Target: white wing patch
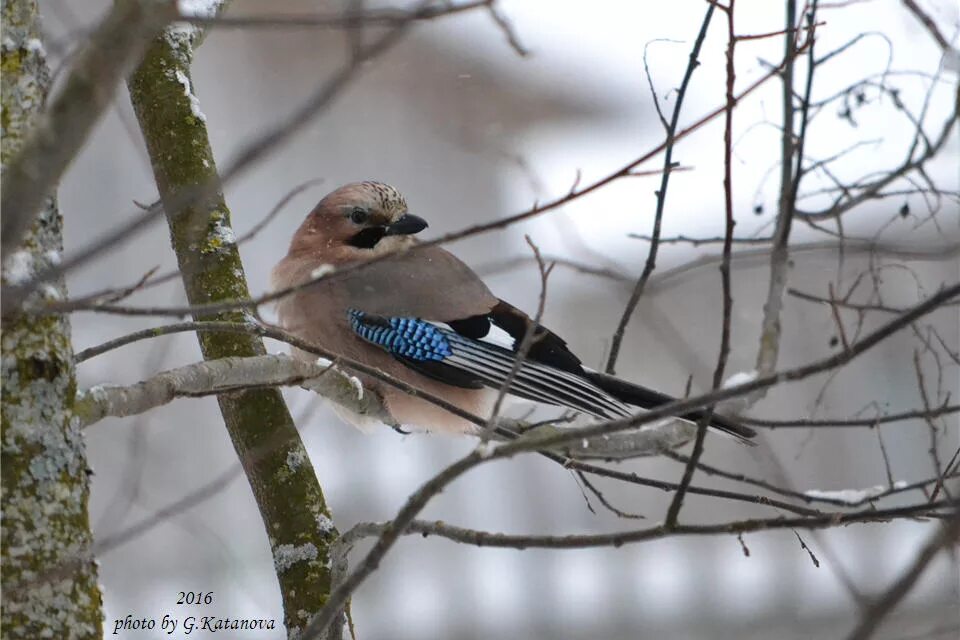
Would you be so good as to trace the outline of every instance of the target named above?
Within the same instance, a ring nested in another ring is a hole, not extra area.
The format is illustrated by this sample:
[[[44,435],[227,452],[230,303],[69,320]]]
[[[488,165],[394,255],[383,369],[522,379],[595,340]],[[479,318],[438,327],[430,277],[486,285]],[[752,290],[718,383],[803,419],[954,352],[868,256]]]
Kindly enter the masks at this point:
[[[508,392],[527,399],[568,408],[603,419],[618,418],[633,415],[635,411],[589,381],[579,376],[535,361],[525,360],[508,387]],[[516,355],[513,351],[515,340],[505,331],[491,324],[491,329],[482,341],[467,338],[457,333],[444,323],[430,321],[432,325],[438,327],[449,342],[453,355],[444,358],[443,364],[471,374],[492,388],[501,388],[508,379],[516,361]]]

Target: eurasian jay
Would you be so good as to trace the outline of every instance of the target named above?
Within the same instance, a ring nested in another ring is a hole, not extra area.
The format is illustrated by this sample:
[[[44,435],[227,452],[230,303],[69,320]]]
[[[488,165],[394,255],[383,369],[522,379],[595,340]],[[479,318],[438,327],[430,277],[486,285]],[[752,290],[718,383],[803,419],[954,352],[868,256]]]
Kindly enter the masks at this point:
[[[472,269],[438,245],[404,252],[418,243],[414,236],[428,226],[426,221],[408,212],[406,201],[394,187],[378,182],[361,182],[346,185],[323,197],[294,234],[287,255],[271,272],[274,289],[291,287],[312,280],[320,274],[398,251],[396,256],[332,276],[281,298],[276,306],[280,323],[290,333],[328,350],[385,372],[482,418],[488,418],[497,392],[514,366],[516,351],[533,321],[520,310],[494,296]],[[538,325],[526,358],[508,389],[514,396],[571,409],[601,419],[621,418],[674,400],[667,395],[585,368],[560,337]],[[394,423],[430,431],[471,433],[477,426],[425,400],[415,398],[373,378],[360,375],[361,384],[380,395]],[[742,439],[753,437],[753,430],[715,413],[709,426]],[[360,428],[368,426],[368,419],[337,406],[338,414]],[[678,417],[694,422],[703,415],[698,411]],[[315,359],[310,354],[296,350],[297,357]],[[496,344],[495,333],[507,337]]]

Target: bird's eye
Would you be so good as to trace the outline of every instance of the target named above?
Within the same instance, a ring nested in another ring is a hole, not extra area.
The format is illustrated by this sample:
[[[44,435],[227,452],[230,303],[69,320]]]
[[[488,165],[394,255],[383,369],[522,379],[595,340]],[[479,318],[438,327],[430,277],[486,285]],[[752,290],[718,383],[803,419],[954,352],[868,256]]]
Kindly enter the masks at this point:
[[[353,223],[358,224],[362,224],[366,222],[369,216],[368,212],[364,209],[359,207],[355,207],[350,214],[350,219]]]

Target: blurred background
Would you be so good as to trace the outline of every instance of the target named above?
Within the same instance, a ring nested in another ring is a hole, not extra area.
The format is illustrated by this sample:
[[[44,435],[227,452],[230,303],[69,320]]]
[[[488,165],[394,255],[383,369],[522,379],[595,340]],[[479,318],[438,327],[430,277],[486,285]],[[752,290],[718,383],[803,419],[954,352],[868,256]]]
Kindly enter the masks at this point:
[[[296,184],[319,177],[325,182],[296,197],[275,221],[240,249],[252,292],[262,293],[294,230],[320,196],[346,182],[373,178],[399,187],[414,212],[430,221],[429,237],[516,213],[607,175],[663,141],[650,85],[668,116],[706,5],[702,0],[649,3],[516,0],[498,4],[530,55],[520,58],[486,12],[477,11],[418,24],[391,53],[368,64],[360,77],[291,142],[226,187],[237,235],[250,229]],[[353,616],[362,639],[514,638],[835,638],[851,629],[861,605],[899,576],[933,529],[929,523],[898,521],[799,534],[821,563],[816,567],[791,530],[744,536],[749,558],[733,535],[663,540],[613,549],[558,551],[482,549],[413,536],[401,541],[353,599]],[[543,217],[451,246],[500,296],[533,314],[540,278],[523,237],[527,233],[545,254],[599,270],[600,275],[558,265],[550,279],[544,323],[565,337],[586,364],[599,367],[650,244],[628,234],[650,234],[659,176],[624,179]],[[250,489],[240,474],[222,491],[100,558],[107,622],[127,614],[160,617],[173,611],[178,590],[214,591],[217,602],[205,614],[283,619],[269,548]],[[926,172],[953,198],[905,194],[867,203],[819,230],[795,223],[789,286],[822,297],[831,283],[844,291],[869,270],[860,302],[876,287],[889,307],[907,306],[960,275],[957,135]],[[134,419],[104,421],[86,430],[94,479],[90,513],[98,539],[120,531],[238,466],[214,399],[182,400]],[[347,60],[348,40],[339,30],[213,28],[196,55],[192,81],[222,166],[245,141],[286,115]],[[670,494],[598,481],[609,501],[647,520],[621,520],[596,503],[591,512],[575,476],[544,460],[529,456],[480,467],[432,501],[422,517],[491,531],[551,534],[609,531],[653,524],[663,519]],[[621,376],[673,394],[708,389],[719,346],[721,293],[716,245],[663,244],[657,270],[630,324],[617,369]],[[305,390],[284,390],[341,532],[357,522],[390,520],[410,492],[476,444],[469,438],[355,432]],[[958,308],[949,306],[838,371],[775,388],[750,413],[773,418],[873,416],[923,407],[913,355],[918,355],[932,405],[958,393]],[[832,3],[819,14],[817,49],[823,54],[868,33],[816,77],[814,96],[825,99],[868,75],[899,89],[899,99],[937,133],[949,115],[958,72],[940,69],[941,51],[898,1]],[[121,223],[157,196],[150,167],[124,88],[60,186],[67,255]],[[782,430],[761,432],[759,447],[747,448],[719,437],[707,439],[705,462],[799,490],[865,488],[889,482],[876,429]],[[824,108],[811,123],[807,154],[821,160],[855,147],[831,167],[840,181],[891,169],[905,158],[915,129],[887,93],[868,87]],[[734,188],[738,238],[770,236],[777,209],[781,89],[774,81],[735,110]],[[678,145],[674,157],[686,169],[670,178],[663,235],[708,238],[723,234],[722,123],[718,119]],[[878,635],[885,638],[951,638],[960,630],[957,557],[942,553]],[[762,245],[738,245],[733,274],[733,342],[727,372],[750,371],[756,358],[769,261]],[[201,358],[194,335],[181,334],[130,346],[80,365],[80,385],[129,383]],[[151,268],[176,265],[162,222],[68,280],[71,294],[130,284]],[[799,365],[837,351],[837,330],[828,306],[786,297],[780,367]],[[723,103],[726,30],[722,13],[714,17],[680,120],[688,124]],[[910,482],[934,476],[928,426],[918,419],[880,429],[893,480]],[[110,2],[43,1],[51,63],[61,60]],[[81,314],[72,320],[78,350],[164,320]],[[784,42],[779,37],[741,42],[737,49],[737,87],[743,88],[781,60]],[[777,516],[776,509],[689,496],[681,518],[690,523]],[[340,2],[234,0],[228,16],[340,12]],[[782,30],[783,2],[740,0],[736,15],[738,34]],[[645,476],[678,481],[683,466],[659,457],[616,465]],[[955,1],[922,2],[948,38],[960,25]],[[185,299],[179,281],[138,294],[131,303],[176,304]],[[940,457],[946,461],[958,446],[958,417],[938,419]],[[837,234],[876,240],[885,251],[838,250]],[[923,499],[910,492],[883,500],[884,507]],[[819,172],[803,184],[805,193],[830,184]],[[807,211],[823,207],[829,200],[817,195],[800,201]],[[695,485],[739,487],[698,473]],[[866,332],[890,316],[872,313],[859,329]],[[843,314],[851,338],[857,331],[857,315]],[[640,168],[660,168],[660,157]]]

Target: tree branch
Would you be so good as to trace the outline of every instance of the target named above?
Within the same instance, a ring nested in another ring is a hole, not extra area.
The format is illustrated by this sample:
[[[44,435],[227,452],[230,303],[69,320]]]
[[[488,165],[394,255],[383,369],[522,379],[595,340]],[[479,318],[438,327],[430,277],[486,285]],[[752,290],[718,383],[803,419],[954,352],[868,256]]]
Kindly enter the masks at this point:
[[[355,378],[340,368],[351,365],[325,362],[309,362],[282,355],[261,355],[249,357],[229,357],[196,363],[162,372],[134,385],[99,385],[79,392],[76,401],[76,413],[82,427],[88,427],[107,417],[122,417],[140,414],[181,398],[194,398],[281,386],[299,385],[355,413],[367,416],[391,426],[396,426],[377,394],[359,387]],[[578,459],[621,459],[657,455],[666,449],[681,445],[693,436],[693,426],[678,420],[669,420],[652,429],[588,439],[575,446],[556,450],[566,457]],[[549,423],[525,430],[523,423],[507,418],[498,418],[494,425],[500,438],[523,432],[533,438],[557,434],[561,428]],[[183,324],[192,326],[181,330],[220,332],[235,330],[241,333],[258,333],[255,329],[241,323],[204,322]],[[163,334],[155,329],[139,333],[144,338]],[[393,380],[384,374],[376,372],[389,385]],[[485,422],[480,416],[472,416],[478,424]]]
[[[930,504],[920,504],[883,510],[866,509],[853,513],[791,518],[752,519],[718,524],[696,525],[677,525],[672,528],[663,525],[634,530],[609,533],[553,536],[529,535],[513,535],[469,529],[438,521],[413,520],[405,531],[404,535],[436,536],[456,542],[480,547],[509,548],[520,550],[535,548],[560,549],[577,549],[603,547],[615,547],[674,536],[725,535],[788,529],[822,529],[857,523],[883,522],[898,518],[916,518],[933,513],[940,509],[953,507],[954,503],[942,500],[935,509]],[[362,538],[382,535],[392,523],[359,523],[342,536],[346,542],[353,543]]]
[[[909,568],[864,612],[858,625],[848,637],[849,640],[867,640],[876,631],[883,619],[887,617],[913,586],[936,555],[943,549],[953,544],[960,534],[960,515],[954,514],[930,539],[923,547]]]
[[[7,254],[19,247],[25,233],[45,199],[50,196],[65,170],[85,141],[111,100],[116,86],[140,57],[155,34],[176,15],[176,3],[150,0],[116,0],[110,12],[76,56],[76,61],[60,92],[50,104],[45,114],[34,126],[28,140],[3,172],[0,205],[3,211],[0,252]]]
[[[642,272],[633,289],[613,335],[610,352],[605,370],[609,374],[613,375],[624,335],[646,285],[655,268],[660,238],[662,222],[670,176],[673,165],[672,156],[674,148],[675,136],[686,91],[694,71],[700,64],[698,58],[704,40],[715,8],[714,4],[709,3],[689,57],[689,61],[678,91],[670,121],[666,128],[666,139],[663,168],[660,186],[656,194],[656,205],[648,255]]]
[[[565,195],[545,204],[535,206],[525,211],[490,222],[476,225],[415,245],[405,251],[416,251],[507,227],[557,209],[632,174],[636,168],[664,150],[666,143],[662,143],[610,174],[584,187],[576,188]],[[125,315],[156,315],[185,316],[191,314],[212,314],[231,310],[255,308],[263,304],[277,300],[329,278],[337,278],[380,261],[396,257],[396,253],[385,253],[367,261],[344,267],[293,286],[269,292],[257,297],[178,307],[123,307],[91,305],[88,310],[121,313]],[[315,95],[309,104],[288,119],[287,126],[290,130],[270,132],[248,146],[224,173],[224,180],[245,167],[263,152],[285,139],[330,99],[334,92],[346,83],[348,79],[338,76]],[[725,107],[718,107],[675,135],[677,141],[690,135],[723,113]],[[745,99],[779,72],[778,66],[755,81],[736,96],[737,101]],[[21,297],[37,285],[36,280],[21,287],[5,287],[2,299],[5,305],[8,297]],[[63,310],[57,303],[27,309],[30,314],[43,314]],[[189,198],[181,198],[172,209],[178,210],[195,199],[200,190],[195,190]],[[61,272],[78,263],[69,260],[56,272]],[[101,250],[109,243],[105,240],[95,248]],[[93,248],[83,254],[84,260],[89,259]],[[387,47],[383,46],[370,54],[378,53]]]
[[[730,348],[733,302],[731,290],[731,268],[732,244],[735,222],[733,205],[732,162],[732,139],[733,115],[736,104],[734,91],[735,81],[734,57],[737,40],[734,23],[735,0],[728,0],[726,7],[720,7],[726,15],[728,41],[726,49],[726,100],[723,143],[724,173],[723,183],[725,232],[720,270],[722,290],[721,335],[719,354],[713,376],[712,387],[714,391],[721,387]],[[706,431],[713,414],[714,406],[709,405],[697,425],[697,432],[690,458],[685,467],[679,486],[672,499],[665,517],[665,526],[670,527],[676,526],[686,491],[692,481],[699,459],[703,453]],[[792,63],[793,49],[792,40],[788,46],[789,53],[784,63],[787,70]]]

